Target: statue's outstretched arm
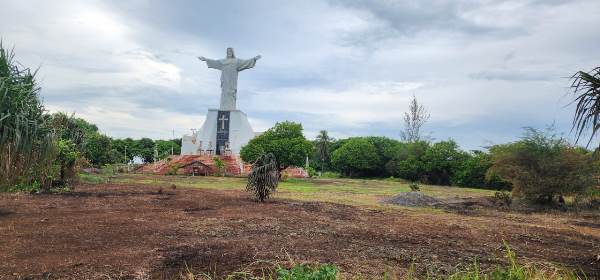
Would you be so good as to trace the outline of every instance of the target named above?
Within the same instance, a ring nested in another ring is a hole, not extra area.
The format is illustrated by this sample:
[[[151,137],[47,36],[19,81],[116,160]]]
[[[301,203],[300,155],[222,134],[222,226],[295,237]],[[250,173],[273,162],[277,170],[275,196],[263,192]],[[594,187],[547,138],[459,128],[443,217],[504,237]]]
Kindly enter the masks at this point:
[[[257,56],[247,60],[239,60],[237,69],[239,70],[237,71],[241,71],[252,68],[255,66],[257,60],[261,58],[261,55],[257,55]]]
[[[218,69],[221,70],[223,66],[221,62],[218,60],[209,59],[202,56],[199,56],[198,59],[202,61],[206,62],[207,66],[210,68]]]

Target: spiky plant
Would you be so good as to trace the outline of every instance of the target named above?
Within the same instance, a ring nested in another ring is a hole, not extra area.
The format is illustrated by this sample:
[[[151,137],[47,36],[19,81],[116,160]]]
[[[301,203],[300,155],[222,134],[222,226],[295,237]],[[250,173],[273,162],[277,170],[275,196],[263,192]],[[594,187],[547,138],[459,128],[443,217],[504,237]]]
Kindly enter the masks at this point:
[[[276,189],[279,181],[279,171],[277,162],[275,156],[271,153],[261,155],[253,164],[251,172],[248,176],[248,182],[246,188],[247,191],[253,192],[256,197],[260,202],[264,202]]]
[[[47,123],[47,119],[44,113],[44,108],[38,97],[39,88],[35,80],[35,70],[33,74],[28,68],[22,69],[14,60],[14,52],[5,50],[0,42],[0,159],[0,191],[4,191],[15,185],[30,184],[36,183],[44,187],[50,186],[52,162],[56,155],[55,141],[51,130]]]
[[[579,141],[580,137],[585,134],[586,130],[591,129],[591,133],[587,145],[589,145],[600,128],[600,67],[596,67],[590,72],[579,71],[571,77],[572,81],[571,88],[575,96],[573,103],[576,103],[576,108],[575,115],[573,119],[572,128],[576,135],[576,142]]]

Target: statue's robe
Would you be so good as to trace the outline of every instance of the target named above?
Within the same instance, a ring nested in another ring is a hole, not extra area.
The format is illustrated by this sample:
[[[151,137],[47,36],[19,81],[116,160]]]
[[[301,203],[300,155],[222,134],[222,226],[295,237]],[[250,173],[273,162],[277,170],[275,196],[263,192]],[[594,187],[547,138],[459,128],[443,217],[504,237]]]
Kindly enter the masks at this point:
[[[246,60],[235,58],[227,58],[223,59],[217,60],[206,59],[207,67],[221,70],[221,87],[222,91],[221,93],[220,110],[236,110],[237,90],[237,86],[238,72],[254,67],[256,63],[256,58],[253,58]]]

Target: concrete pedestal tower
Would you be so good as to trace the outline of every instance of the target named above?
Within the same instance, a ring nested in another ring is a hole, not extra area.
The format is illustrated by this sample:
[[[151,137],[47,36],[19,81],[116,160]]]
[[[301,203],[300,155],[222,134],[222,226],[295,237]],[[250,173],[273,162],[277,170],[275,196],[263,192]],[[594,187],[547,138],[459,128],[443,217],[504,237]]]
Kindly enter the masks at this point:
[[[238,155],[242,147],[248,143],[255,135],[253,130],[248,121],[246,114],[240,110],[236,110],[237,90],[237,78],[239,72],[254,67],[257,61],[262,56],[257,56],[248,60],[244,60],[236,58],[232,48],[227,48],[227,58],[218,60],[214,60],[203,57],[199,57],[200,60],[205,61],[208,67],[221,70],[221,100],[219,109],[209,109],[204,122],[200,130],[196,131],[191,135],[183,135],[182,141],[181,155],[201,155],[205,154],[224,155],[229,154]]]

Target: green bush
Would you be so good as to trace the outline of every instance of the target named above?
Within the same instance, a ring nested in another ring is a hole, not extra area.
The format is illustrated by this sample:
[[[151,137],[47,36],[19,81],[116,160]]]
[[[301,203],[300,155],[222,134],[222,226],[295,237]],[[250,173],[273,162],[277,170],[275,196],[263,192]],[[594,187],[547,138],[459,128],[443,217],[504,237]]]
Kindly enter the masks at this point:
[[[482,151],[475,150],[465,155],[466,156],[462,163],[458,166],[451,179],[452,184],[463,187],[482,188],[500,190],[509,190],[513,187],[509,183],[504,181],[497,176],[486,177],[487,170],[492,166],[492,158],[490,154]]]
[[[217,169],[217,176],[225,176],[225,162],[220,158],[215,156],[213,159],[215,166]]]
[[[410,190],[413,191],[417,192],[420,191],[420,184],[419,186],[418,182],[411,182],[409,185]]]
[[[291,268],[292,269],[287,269],[280,267],[277,270],[277,279],[284,280],[336,280],[338,270],[336,266],[329,264],[323,264],[318,266],[313,267],[306,265],[297,265]]]
[[[345,176],[354,177],[370,175],[377,169],[377,165],[380,161],[380,158],[374,145],[364,138],[351,138],[342,146],[335,151],[332,156],[332,162],[341,173]]]
[[[304,169],[308,172],[306,173],[308,173],[309,177],[313,178],[314,177],[318,177],[319,173],[314,167],[310,166],[307,168]]]
[[[332,179],[336,178],[340,178],[342,176],[339,173],[335,172],[324,172],[321,174],[321,178],[328,178]]]
[[[584,192],[595,184],[596,169],[593,163],[591,155],[571,146],[562,138],[547,132],[542,132],[528,127],[522,140],[507,144],[493,146],[490,150],[492,158],[492,167],[487,171],[487,176],[498,176],[513,185],[513,196],[520,196],[543,203],[550,203],[557,196],[570,195]]]
[[[37,182],[35,181],[28,184],[20,184],[12,186],[8,189],[8,192],[22,192],[33,193],[37,193],[41,191],[41,185]]]

